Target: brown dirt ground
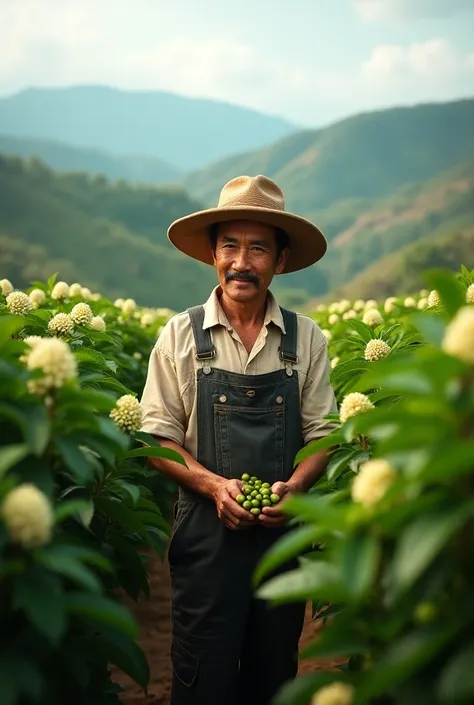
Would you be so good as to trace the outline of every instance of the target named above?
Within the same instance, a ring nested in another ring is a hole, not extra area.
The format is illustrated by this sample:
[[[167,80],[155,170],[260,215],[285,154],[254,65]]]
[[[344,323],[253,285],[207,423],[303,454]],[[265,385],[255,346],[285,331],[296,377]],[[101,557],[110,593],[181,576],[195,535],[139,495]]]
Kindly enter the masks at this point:
[[[144,694],[140,687],[123,674],[114,672],[113,677],[126,691],[120,696],[124,705],[169,705],[169,698],[171,682],[171,667],[169,658],[170,632],[170,594],[168,566],[155,556],[149,565],[150,600],[143,599],[137,604],[127,599],[122,600],[134,613],[140,626],[140,644],[148,659],[151,671],[148,695]],[[310,605],[308,604],[305,624],[300,644],[302,648],[315,641],[321,629],[321,620],[316,619],[312,622]],[[303,674],[323,669],[335,668],[340,661],[324,660],[303,660],[298,671]]]

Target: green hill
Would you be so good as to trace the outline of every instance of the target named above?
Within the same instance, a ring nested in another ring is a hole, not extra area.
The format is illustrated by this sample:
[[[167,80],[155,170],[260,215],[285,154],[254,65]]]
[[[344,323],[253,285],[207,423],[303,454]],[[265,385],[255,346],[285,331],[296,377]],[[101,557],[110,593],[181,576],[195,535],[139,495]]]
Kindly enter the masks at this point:
[[[224,183],[235,175],[264,173],[277,181],[285,192],[288,207],[301,214],[311,214],[346,199],[373,199],[389,195],[408,182],[427,180],[469,158],[474,158],[474,99],[440,104],[433,104],[391,109],[357,115],[320,130],[306,130],[288,136],[265,148],[220,161],[185,177],[183,184],[191,194],[207,204],[214,204]]]
[[[26,286],[31,280],[48,276],[58,270],[60,278],[69,282],[76,281],[113,298],[127,294],[142,304],[180,309],[207,298],[214,279],[212,269],[183,256],[166,243],[166,228],[177,215],[197,207],[181,189],[162,189],[111,183],[102,178],[80,174],[60,175],[38,162],[0,156],[0,248],[1,276],[10,278],[17,287]]]
[[[474,160],[463,164],[426,182],[405,185],[391,197],[379,200],[369,208],[355,215],[350,225],[332,236],[328,253],[321,265],[327,277],[328,289],[337,289],[344,282],[349,282],[368,266],[396,253],[407,245],[456,232],[463,232],[471,228],[474,222]],[[328,222],[342,221],[347,207],[342,203],[321,214],[320,223],[326,217]],[[336,215],[341,209],[341,216]]]
[[[380,300],[392,295],[405,296],[426,287],[427,282],[424,278],[425,271],[430,269],[445,268],[457,271],[462,263],[470,269],[474,268],[474,227],[439,233],[431,237],[406,246],[393,255],[382,258],[364,270],[347,285],[336,289],[330,298],[373,298]]]
[[[224,102],[190,97],[161,91],[125,91],[103,86],[76,86],[68,88],[31,88],[11,96],[0,98],[0,133],[18,137],[56,140],[77,147],[98,149],[121,155],[145,155],[158,158],[183,170],[195,169],[230,154],[260,148],[296,130],[296,126],[283,119]]]
[[[87,172],[93,174],[103,175],[113,180],[121,179],[132,182],[157,183],[166,183],[178,181],[183,176],[182,172],[175,167],[157,158],[142,156],[122,156],[95,149],[73,147],[63,143],[49,140],[18,138],[0,134],[0,153],[7,155],[39,159],[49,166],[56,170],[64,172]]]

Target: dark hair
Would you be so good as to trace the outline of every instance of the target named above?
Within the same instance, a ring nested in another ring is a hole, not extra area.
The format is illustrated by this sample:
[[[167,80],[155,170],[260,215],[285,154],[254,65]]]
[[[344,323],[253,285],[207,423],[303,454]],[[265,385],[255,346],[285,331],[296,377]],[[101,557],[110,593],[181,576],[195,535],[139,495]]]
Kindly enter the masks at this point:
[[[277,254],[277,262],[283,250],[290,247],[290,240],[288,235],[285,231],[280,228],[273,226],[275,233],[275,239]],[[218,234],[219,228],[220,223],[215,223],[210,226],[210,230],[209,234],[211,245],[212,252],[215,254],[217,243]]]

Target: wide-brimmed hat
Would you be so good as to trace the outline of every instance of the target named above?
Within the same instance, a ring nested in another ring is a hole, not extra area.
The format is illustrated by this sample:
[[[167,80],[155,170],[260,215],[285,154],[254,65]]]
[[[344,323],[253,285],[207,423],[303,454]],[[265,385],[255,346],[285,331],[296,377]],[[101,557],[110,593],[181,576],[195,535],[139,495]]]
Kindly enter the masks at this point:
[[[251,220],[279,228],[287,233],[290,241],[290,250],[283,273],[293,272],[308,267],[322,258],[327,250],[327,242],[321,230],[308,220],[285,210],[285,198],[281,189],[274,181],[263,175],[251,176],[240,176],[229,181],[221,191],[217,207],[199,211],[180,218],[171,224],[168,230],[168,238],[175,247],[189,256],[207,264],[214,264],[209,235],[211,225],[234,220]]]

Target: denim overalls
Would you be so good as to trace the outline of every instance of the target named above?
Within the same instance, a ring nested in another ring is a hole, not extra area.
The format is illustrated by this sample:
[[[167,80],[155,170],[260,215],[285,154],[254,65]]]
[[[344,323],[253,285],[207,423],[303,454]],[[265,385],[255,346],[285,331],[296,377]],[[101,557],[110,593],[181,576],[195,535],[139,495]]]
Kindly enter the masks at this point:
[[[303,624],[305,604],[292,604],[271,608],[263,601],[254,597],[251,582],[252,574],[262,556],[289,528],[270,528],[259,525],[235,531],[227,529],[219,519],[214,502],[181,488],[175,511],[175,518],[168,556],[172,591],[172,637],[171,656],[173,667],[172,705],[267,705],[280,686],[297,673],[297,647]],[[203,330],[204,308],[200,306],[189,309],[198,359],[202,366],[197,372],[198,461],[208,470],[226,478],[240,478],[246,472],[270,483],[288,480],[292,474],[294,458],[303,445],[298,375],[291,365],[297,362],[297,318],[295,313],[281,308],[285,329],[279,352],[284,368],[265,374],[249,375],[233,373],[218,367],[219,351],[214,348],[209,330]],[[279,570],[296,567],[296,561],[292,561]]]

